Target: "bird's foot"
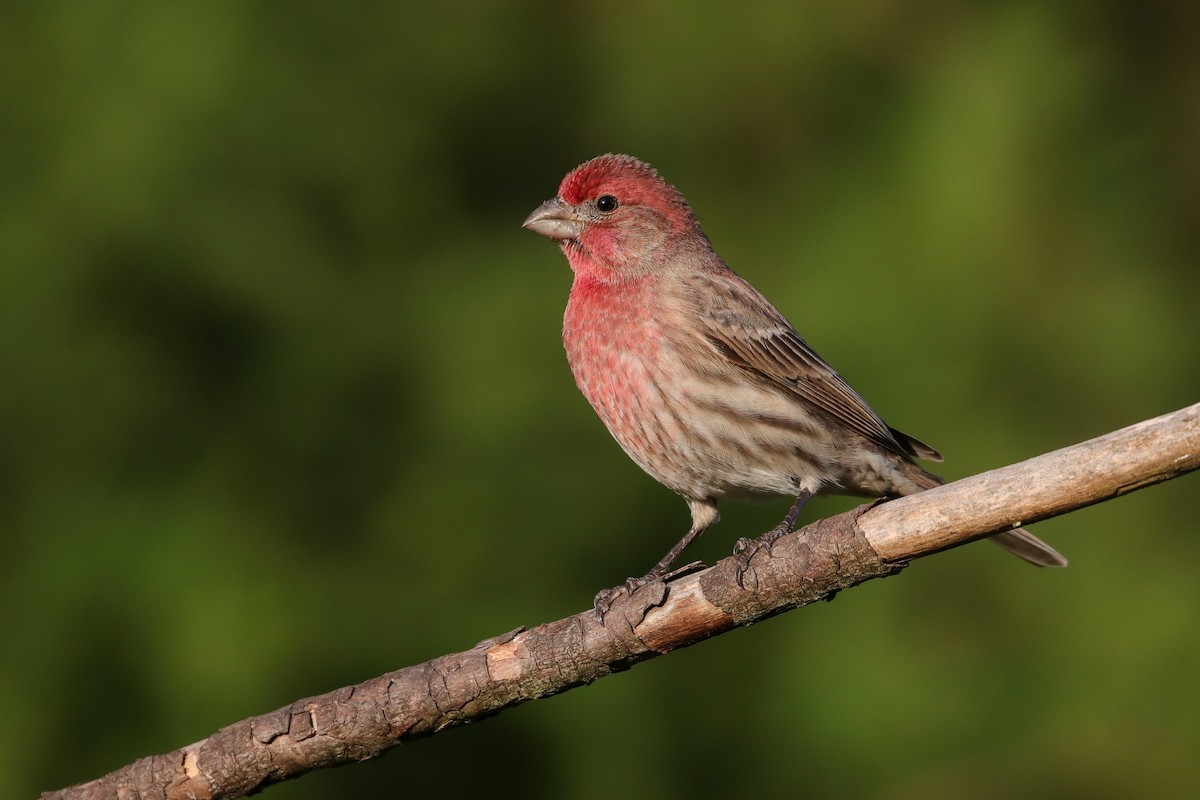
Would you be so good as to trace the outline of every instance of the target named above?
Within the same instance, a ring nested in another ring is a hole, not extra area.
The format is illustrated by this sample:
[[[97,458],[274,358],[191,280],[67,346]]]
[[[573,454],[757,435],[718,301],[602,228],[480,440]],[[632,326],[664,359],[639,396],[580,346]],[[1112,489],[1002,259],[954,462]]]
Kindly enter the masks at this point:
[[[625,595],[632,595],[639,589],[655,582],[663,584],[682,576],[703,569],[706,565],[701,561],[693,561],[688,564],[668,572],[662,572],[652,571],[638,578],[630,577],[622,584],[602,590],[594,597],[594,607],[602,625],[605,617],[616,601]],[[661,597],[650,603],[655,606],[661,602]]]
[[[746,573],[749,569],[751,560],[761,550],[765,548],[769,555],[773,544],[783,536],[791,532],[791,525],[787,519],[757,538],[742,537],[736,542],[733,554],[737,561],[737,567],[735,573],[735,579],[739,587],[745,590],[744,578]]]
[[[637,578],[630,577],[622,584],[605,589],[597,593],[594,599],[594,607],[602,625],[606,616],[615,602],[624,595],[631,595],[638,589],[659,578],[651,573]]]

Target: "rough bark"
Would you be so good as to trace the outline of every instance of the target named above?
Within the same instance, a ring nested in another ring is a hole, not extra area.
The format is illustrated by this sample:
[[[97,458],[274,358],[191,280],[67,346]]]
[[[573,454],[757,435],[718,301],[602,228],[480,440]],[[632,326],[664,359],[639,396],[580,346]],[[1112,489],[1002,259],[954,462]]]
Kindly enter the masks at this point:
[[[707,569],[679,574],[619,598],[602,621],[592,610],[530,629],[518,629],[482,642],[469,650],[437,658],[230,725],[201,741],[164,755],[146,757],[94,781],[43,795],[68,800],[111,798],[236,798],[318,768],[375,757],[390,747],[465,722],[478,720],[520,703],[566,691],[655,656],[831,595],[872,578],[896,574],[906,561],[1027,522],[1060,514],[1180,475],[1200,467],[1200,403],[1096,439],[901,500],[871,504],[810,525],[750,554],[747,566],[730,557]]]

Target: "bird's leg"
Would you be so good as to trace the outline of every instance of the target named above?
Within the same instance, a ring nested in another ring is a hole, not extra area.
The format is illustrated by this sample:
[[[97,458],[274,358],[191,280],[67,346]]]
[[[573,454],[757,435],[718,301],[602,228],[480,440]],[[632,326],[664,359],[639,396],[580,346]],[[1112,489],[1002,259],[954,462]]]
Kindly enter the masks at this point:
[[[809,500],[814,496],[810,490],[801,490],[796,499],[783,520],[776,526],[761,537],[769,544],[775,541],[782,536],[792,532],[799,516]]]
[[[742,579],[749,566],[751,558],[763,547],[769,548],[773,543],[786,534],[791,533],[801,512],[813,495],[810,490],[801,490],[788,512],[780,523],[756,539],[744,537],[738,540],[733,551],[738,561],[736,577],[739,586],[744,588]]]
[[[687,547],[707,529],[693,526],[656,564],[643,578],[647,580],[663,576],[669,573],[671,566]]]
[[[594,600],[594,606],[602,621],[614,601],[623,594],[630,594],[638,588],[656,580],[660,580],[672,574],[671,567],[681,554],[706,528],[693,526],[651,569],[647,574],[637,578],[628,578],[623,584],[603,590],[597,594]],[[690,572],[694,566],[700,565],[700,562],[694,562],[676,572]]]

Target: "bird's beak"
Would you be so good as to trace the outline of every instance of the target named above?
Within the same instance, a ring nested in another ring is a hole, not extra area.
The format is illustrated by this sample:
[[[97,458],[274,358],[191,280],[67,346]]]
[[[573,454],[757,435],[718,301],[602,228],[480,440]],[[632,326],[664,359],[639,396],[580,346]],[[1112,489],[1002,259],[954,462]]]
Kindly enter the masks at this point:
[[[583,221],[576,216],[573,208],[556,197],[543,203],[528,216],[521,226],[532,231],[554,240],[576,239],[583,231]]]

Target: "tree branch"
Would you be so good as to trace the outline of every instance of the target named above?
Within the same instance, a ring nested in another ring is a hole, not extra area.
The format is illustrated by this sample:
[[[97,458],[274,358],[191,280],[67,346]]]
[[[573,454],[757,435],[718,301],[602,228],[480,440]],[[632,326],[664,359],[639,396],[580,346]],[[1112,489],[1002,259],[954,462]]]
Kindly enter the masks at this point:
[[[230,725],[201,741],[167,754],[147,757],[96,780],[42,796],[67,800],[154,798],[236,798],[322,767],[372,758],[395,745],[587,683],[647,659],[834,594],[869,579],[898,573],[904,562],[1025,523],[1063,514],[1200,468],[1200,403],[1095,439],[909,497],[865,506],[812,524],[753,553],[747,569],[739,577],[737,560],[729,557],[710,568],[674,576],[668,583],[650,584],[618,600],[602,622],[592,610],[527,630],[521,628],[485,641],[464,652],[444,656]]]

